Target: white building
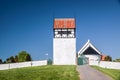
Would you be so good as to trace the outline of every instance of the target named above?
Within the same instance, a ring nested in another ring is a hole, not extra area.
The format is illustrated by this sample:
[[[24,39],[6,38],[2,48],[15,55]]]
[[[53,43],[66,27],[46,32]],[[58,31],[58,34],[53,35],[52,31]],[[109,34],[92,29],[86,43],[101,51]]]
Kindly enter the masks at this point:
[[[91,40],[88,40],[84,46],[78,51],[78,63],[80,63],[79,59],[82,55],[83,56],[87,59],[88,59],[88,62],[93,61],[100,61],[101,59],[101,55],[102,55],[100,51],[89,41]]]
[[[53,30],[54,34],[53,43],[53,65],[76,65],[76,33],[75,35],[76,31],[75,20],[74,18],[57,18],[55,19],[54,20],[54,26]]]

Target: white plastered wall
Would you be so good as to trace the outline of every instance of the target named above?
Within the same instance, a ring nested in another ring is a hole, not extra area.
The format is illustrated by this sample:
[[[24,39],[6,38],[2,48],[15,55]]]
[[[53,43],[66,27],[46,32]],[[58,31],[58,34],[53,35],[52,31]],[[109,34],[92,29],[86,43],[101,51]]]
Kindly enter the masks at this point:
[[[56,65],[76,65],[76,38],[54,38],[53,41],[53,64]]]
[[[94,55],[90,54],[92,55],[83,55],[88,58],[89,58],[89,61],[99,61],[101,57],[100,55]]]
[[[4,64],[0,64],[0,70],[3,70],[15,68],[20,68],[25,67],[38,66],[47,65],[47,60],[41,60],[37,61],[32,61],[24,62],[14,63]]]

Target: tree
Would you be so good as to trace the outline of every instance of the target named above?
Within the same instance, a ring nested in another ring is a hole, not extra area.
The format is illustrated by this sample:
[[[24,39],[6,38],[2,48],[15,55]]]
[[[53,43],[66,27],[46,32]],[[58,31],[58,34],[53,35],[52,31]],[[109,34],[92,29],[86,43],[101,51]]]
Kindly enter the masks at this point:
[[[105,61],[112,61],[112,57],[108,56],[106,56],[105,59]]]
[[[115,60],[118,62],[120,62],[120,58]]]
[[[16,54],[15,58],[15,62],[18,62],[18,56]]]
[[[10,59],[8,57],[6,60],[6,63],[11,63]]]
[[[0,60],[0,64],[2,64],[3,63],[1,58]]]
[[[11,63],[15,63],[15,60],[13,56],[12,56],[9,58],[10,62]]]
[[[3,64],[6,64],[6,61],[3,61]]]
[[[22,52],[18,53],[18,61],[20,62],[31,61],[32,60],[30,54],[25,51],[20,51]]]
[[[31,61],[32,59],[29,53],[28,55],[27,53],[26,57],[26,61]]]
[[[115,62],[120,62],[120,58],[113,60]]]

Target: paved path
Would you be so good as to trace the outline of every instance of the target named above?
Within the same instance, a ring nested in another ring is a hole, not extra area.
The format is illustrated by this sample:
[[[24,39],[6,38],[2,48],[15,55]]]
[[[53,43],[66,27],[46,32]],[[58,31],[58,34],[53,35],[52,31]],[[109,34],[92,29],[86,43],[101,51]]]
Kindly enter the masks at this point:
[[[108,76],[97,70],[92,68],[88,65],[80,65],[82,66],[77,66],[77,70],[80,74],[80,80],[111,80],[113,79]]]

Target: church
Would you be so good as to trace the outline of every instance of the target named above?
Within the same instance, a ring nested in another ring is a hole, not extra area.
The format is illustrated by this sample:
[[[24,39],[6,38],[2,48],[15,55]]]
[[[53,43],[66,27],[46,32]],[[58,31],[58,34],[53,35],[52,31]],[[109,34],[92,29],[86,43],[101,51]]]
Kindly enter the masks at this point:
[[[54,35],[53,42],[53,65],[74,65],[78,64],[76,62],[77,59],[76,54],[76,30],[75,19],[73,18],[55,18],[54,21],[53,31]]]
[[[89,39],[82,48],[77,52],[76,51],[76,29],[75,18],[56,18],[54,19],[53,30],[54,35],[53,40],[53,65],[80,65],[85,63],[87,64],[91,61],[100,61],[101,59],[102,54],[101,53],[90,41]]]
[[[90,41],[89,39],[78,52],[78,65],[84,64],[88,64],[92,61],[100,61],[102,56],[102,54]]]

